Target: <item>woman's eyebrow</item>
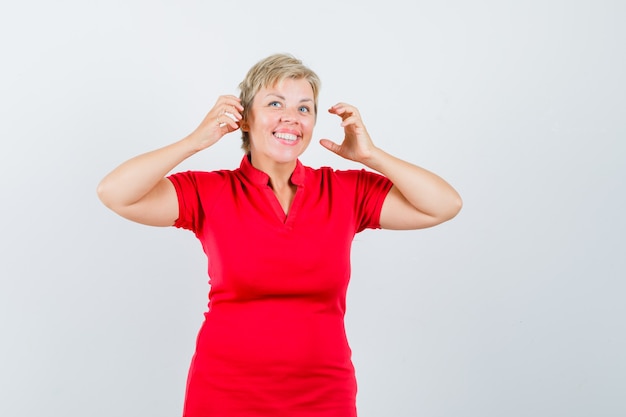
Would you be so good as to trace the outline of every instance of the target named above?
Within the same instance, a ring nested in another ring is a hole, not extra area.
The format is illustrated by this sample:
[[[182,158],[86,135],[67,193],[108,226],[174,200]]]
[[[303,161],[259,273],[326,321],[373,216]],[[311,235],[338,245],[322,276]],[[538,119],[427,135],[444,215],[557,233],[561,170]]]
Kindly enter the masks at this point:
[[[278,98],[282,100],[286,100],[287,99],[283,96],[279,94],[273,93],[269,93],[264,97],[270,97],[270,96]],[[300,103],[305,102],[311,102],[315,101],[311,98],[304,98],[300,100]]]

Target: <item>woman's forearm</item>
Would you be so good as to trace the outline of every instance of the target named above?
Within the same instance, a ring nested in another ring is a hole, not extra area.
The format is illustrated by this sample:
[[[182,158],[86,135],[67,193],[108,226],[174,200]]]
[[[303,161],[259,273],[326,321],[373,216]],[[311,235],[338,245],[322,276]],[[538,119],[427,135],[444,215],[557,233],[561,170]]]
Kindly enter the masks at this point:
[[[172,144],[137,156],[126,161],[117,167],[102,179],[97,188],[98,196],[105,205],[111,208],[129,206],[135,203],[150,192],[170,171],[183,161],[197,152],[188,139],[186,138]]]
[[[156,226],[171,225],[178,214],[178,205],[176,192],[165,176],[183,161],[196,153],[213,145],[225,135],[239,129],[243,108],[238,97],[231,95],[223,95],[217,98],[216,103],[196,129],[184,139],[159,149],[135,157],[121,164],[102,179],[97,188],[98,196],[105,205],[122,216],[137,222]]]

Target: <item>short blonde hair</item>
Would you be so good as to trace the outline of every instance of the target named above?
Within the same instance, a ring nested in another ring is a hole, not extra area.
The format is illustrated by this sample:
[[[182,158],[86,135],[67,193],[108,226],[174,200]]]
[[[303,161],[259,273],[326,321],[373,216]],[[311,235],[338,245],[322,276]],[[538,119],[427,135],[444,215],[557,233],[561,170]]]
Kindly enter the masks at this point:
[[[243,81],[239,84],[241,104],[244,108],[243,113],[243,122],[247,120],[249,110],[258,91],[263,88],[270,87],[287,78],[298,79],[306,79],[312,87],[314,98],[314,102],[315,116],[317,116],[317,107],[319,90],[321,86],[321,82],[316,73],[309,68],[303,65],[302,61],[289,54],[280,53],[271,55],[257,62],[248,72]],[[248,132],[242,131],[242,149],[248,154],[250,150],[250,140]]]

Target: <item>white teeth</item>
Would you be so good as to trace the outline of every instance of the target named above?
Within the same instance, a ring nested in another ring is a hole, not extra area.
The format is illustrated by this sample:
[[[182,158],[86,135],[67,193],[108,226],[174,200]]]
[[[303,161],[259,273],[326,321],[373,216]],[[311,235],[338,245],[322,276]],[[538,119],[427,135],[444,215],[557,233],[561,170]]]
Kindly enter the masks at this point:
[[[275,133],[275,136],[281,139],[291,141],[295,141],[297,138],[297,136],[292,134],[284,133]]]

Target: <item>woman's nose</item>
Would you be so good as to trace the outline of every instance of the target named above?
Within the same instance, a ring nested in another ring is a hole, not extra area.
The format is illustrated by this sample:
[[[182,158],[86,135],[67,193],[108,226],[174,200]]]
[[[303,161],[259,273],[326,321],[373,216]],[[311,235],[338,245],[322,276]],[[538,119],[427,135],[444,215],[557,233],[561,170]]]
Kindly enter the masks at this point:
[[[285,107],[281,118],[284,121],[292,121],[292,122],[297,120],[297,108],[291,107]]]

